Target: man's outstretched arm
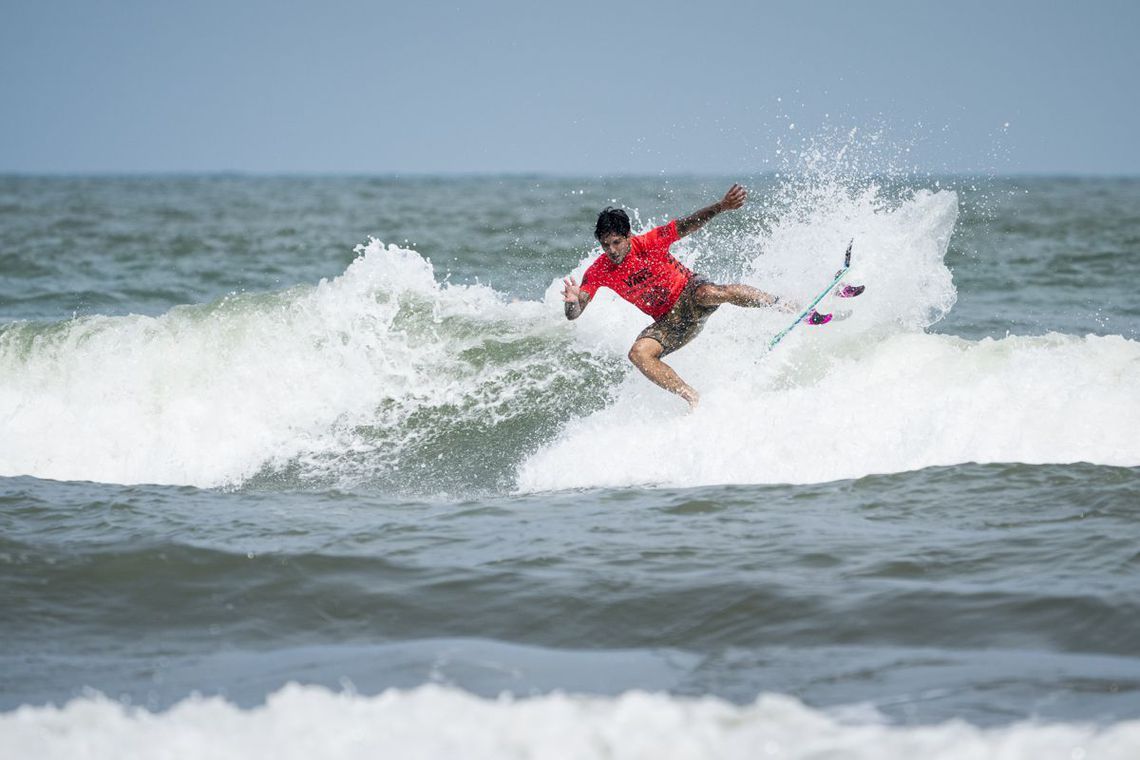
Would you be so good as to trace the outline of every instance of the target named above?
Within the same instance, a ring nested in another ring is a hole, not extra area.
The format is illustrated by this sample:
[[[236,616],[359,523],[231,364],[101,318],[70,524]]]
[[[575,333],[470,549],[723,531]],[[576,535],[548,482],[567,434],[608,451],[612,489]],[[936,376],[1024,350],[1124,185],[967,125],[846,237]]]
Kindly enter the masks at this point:
[[[677,220],[677,232],[679,237],[683,237],[696,231],[718,214],[724,211],[738,209],[742,207],[747,197],[747,190],[739,184],[734,184],[720,201]]]

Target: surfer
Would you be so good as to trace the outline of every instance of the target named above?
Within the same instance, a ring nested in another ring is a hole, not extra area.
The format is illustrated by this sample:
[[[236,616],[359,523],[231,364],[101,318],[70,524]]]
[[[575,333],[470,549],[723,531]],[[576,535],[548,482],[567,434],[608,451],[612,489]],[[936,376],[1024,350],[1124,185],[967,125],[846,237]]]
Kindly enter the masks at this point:
[[[720,213],[741,208],[747,199],[747,189],[734,183],[720,201],[640,235],[631,236],[630,220],[624,210],[608,207],[599,214],[594,233],[604,252],[585,271],[580,286],[571,275],[564,280],[563,299],[567,320],[577,319],[600,287],[606,286],[656,320],[638,335],[628,353],[628,358],[650,381],[684,399],[695,409],[700,395],[661,359],[684,346],[699,334],[709,316],[721,305],[727,303],[743,307],[777,306],[780,298],[744,284],[716,284],[688,269],[669,253],[669,247],[679,239],[695,232]],[[783,302],[780,307],[793,312],[795,307]]]

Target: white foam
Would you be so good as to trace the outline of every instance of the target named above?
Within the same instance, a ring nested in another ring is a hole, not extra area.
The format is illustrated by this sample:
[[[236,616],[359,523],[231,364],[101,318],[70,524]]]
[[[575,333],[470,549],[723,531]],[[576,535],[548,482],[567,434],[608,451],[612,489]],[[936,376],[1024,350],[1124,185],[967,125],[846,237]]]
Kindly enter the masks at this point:
[[[0,742],[10,757],[51,758],[189,758],[417,758],[667,758],[811,758],[973,760],[992,758],[1006,760],[1131,760],[1140,754],[1140,720],[1103,727],[1058,723],[1023,723],[985,730],[960,722],[914,727],[891,726],[872,719],[840,719],[783,696],[767,695],[741,707],[713,698],[688,699],[633,691],[612,699],[558,694],[522,699],[483,699],[452,688],[426,686],[410,691],[389,691],[372,698],[291,684],[269,696],[265,706],[244,711],[220,699],[190,698],[161,715],[127,707],[97,695],[78,699],[62,707],[26,707],[0,715]]]
[[[18,326],[0,340],[0,415],[5,430],[0,440],[0,475],[28,474],[43,478],[128,483],[144,482],[214,486],[238,483],[271,462],[286,462],[300,454],[344,453],[359,443],[350,433],[354,424],[392,425],[421,406],[459,397],[486,380],[485,373],[458,360],[459,353],[482,340],[477,331],[433,331],[432,326],[454,317],[486,321],[509,319],[526,325],[543,312],[538,304],[507,304],[486,286],[439,286],[429,262],[412,251],[371,241],[357,249],[358,257],[340,278],[281,294],[236,296],[207,307],[181,307],[159,317],[89,317],[60,325],[28,347],[21,344]],[[425,311],[426,334],[408,329],[398,318],[410,309]],[[399,454],[376,452],[377,460]]]
[[[769,354],[766,339],[787,323],[788,315],[722,306],[700,338],[668,360],[703,396],[699,410],[686,415],[683,402],[657,389],[635,372],[628,375],[610,407],[575,422],[520,467],[517,483],[521,491],[656,484],[686,486],[732,483],[807,483],[971,462],[1071,463],[1080,461],[1123,466],[1140,466],[1140,408],[1134,391],[1140,386],[1140,344],[1118,337],[1047,335],[975,342],[924,332],[951,308],[957,294],[943,261],[958,210],[953,192],[919,193],[896,206],[882,203],[873,189],[853,197],[828,187],[802,214],[787,213],[772,230],[756,238],[750,280],[781,296],[809,293],[832,274],[852,233],[856,250],[849,279],[867,284],[869,290],[857,300],[830,304],[855,310],[851,319],[820,328],[800,327]],[[612,317],[607,313],[582,329],[596,348],[624,351],[628,341],[610,348],[595,332]]]
[[[682,405],[635,377],[629,378],[615,404],[574,424],[522,466],[517,483],[522,490],[655,484],[687,486],[729,483],[809,483],[969,462],[1067,463],[1084,461],[1119,466],[1140,465],[1140,416],[1135,393],[1140,384],[1140,344],[1117,337],[1074,337],[1058,335],[973,342],[942,335],[900,334],[866,345],[840,345],[807,357],[776,357],[746,373],[710,355],[690,357],[677,368],[707,390],[700,407],[693,415],[682,412]]]

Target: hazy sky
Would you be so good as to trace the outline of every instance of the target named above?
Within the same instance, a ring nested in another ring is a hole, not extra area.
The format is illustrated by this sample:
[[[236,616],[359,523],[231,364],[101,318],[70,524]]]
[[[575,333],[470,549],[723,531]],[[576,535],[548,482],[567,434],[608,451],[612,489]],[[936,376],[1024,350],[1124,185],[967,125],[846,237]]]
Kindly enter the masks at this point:
[[[0,172],[124,172],[205,171],[381,173],[548,172],[593,175],[616,173],[746,173],[776,168],[803,139],[853,134],[856,147],[897,168],[958,172],[1140,174],[1140,2],[961,2],[716,2],[540,2],[205,0],[0,0]]]

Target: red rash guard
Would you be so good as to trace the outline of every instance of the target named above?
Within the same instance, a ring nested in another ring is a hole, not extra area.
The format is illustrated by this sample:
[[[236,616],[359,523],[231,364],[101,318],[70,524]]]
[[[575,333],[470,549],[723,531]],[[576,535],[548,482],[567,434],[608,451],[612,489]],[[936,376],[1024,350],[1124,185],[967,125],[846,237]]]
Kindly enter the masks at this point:
[[[674,221],[631,238],[631,249],[620,265],[614,265],[604,253],[598,257],[585,272],[580,289],[593,297],[600,287],[606,286],[656,320],[670,311],[693,273],[669,253],[669,247],[679,239]]]

